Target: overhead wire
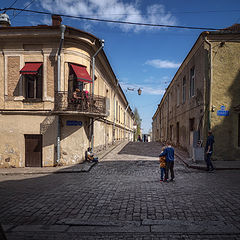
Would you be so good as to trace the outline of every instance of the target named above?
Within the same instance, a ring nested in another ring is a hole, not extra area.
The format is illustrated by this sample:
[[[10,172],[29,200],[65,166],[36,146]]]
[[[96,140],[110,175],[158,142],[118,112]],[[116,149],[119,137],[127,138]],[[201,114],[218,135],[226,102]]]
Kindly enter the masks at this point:
[[[16,0],[7,8],[12,8],[13,6],[18,0]],[[3,12],[6,13],[6,11]]]
[[[134,25],[152,27],[157,27],[176,28],[184,29],[199,30],[221,30],[217,28],[203,27],[199,27],[174,25],[160,24],[145,23],[135,22],[124,21],[114,20],[104,19],[85,17],[81,16],[77,16],[62,14],[52,13],[41,11],[32,10],[28,10],[26,9],[34,0],[32,2],[23,9],[17,8],[6,8],[0,9],[0,11],[11,10],[21,11],[14,17],[14,18],[23,11],[27,12],[38,13],[36,14],[54,15],[58,15],[63,17],[79,19],[93,21],[103,22],[112,23],[123,24]]]
[[[32,0],[24,9],[19,9],[20,13],[19,11],[15,16],[14,14],[14,17],[10,19],[11,21],[22,12],[27,10],[25,9],[27,8],[36,0]],[[9,9],[12,9],[10,6]]]

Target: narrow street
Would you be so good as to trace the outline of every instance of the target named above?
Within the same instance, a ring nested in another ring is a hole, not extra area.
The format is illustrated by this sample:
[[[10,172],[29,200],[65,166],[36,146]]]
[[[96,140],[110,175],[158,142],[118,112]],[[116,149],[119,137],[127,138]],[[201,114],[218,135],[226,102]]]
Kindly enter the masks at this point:
[[[235,170],[210,173],[200,170],[186,168],[182,161],[176,158],[175,163],[175,182],[160,182],[158,158],[161,147],[158,143],[148,143],[136,142],[118,146],[88,172],[84,173],[37,174],[19,175],[0,175],[0,221],[6,233],[7,239],[119,239],[240,239],[240,195],[239,186],[240,178],[239,171]]]

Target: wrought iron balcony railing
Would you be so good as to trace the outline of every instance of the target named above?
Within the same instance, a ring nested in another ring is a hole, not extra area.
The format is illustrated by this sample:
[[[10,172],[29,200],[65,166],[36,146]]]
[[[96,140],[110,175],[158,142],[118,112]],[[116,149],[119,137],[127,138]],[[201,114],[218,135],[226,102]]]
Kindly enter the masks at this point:
[[[82,95],[81,97],[75,98],[71,94],[66,91],[63,91],[59,92],[55,92],[55,111],[72,111],[88,113],[101,114],[106,114],[106,98],[102,96],[94,95],[95,96],[90,95],[87,97]]]

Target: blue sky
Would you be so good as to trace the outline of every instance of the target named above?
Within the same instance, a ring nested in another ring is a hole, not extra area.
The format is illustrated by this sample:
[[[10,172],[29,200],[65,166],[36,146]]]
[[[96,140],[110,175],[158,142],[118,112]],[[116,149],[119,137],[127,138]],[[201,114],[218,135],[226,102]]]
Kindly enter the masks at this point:
[[[147,27],[110,23],[102,23],[83,20],[72,19],[63,17],[63,24],[71,26],[91,33],[101,39],[105,39],[105,45],[104,50],[117,77],[126,95],[132,109],[137,108],[141,117],[143,132],[146,133],[151,129],[152,117],[155,112],[167,86],[175,74],[179,66],[190,50],[202,30],[195,30],[153,27]],[[212,28],[224,28],[240,22],[240,0],[204,0],[200,1],[186,0],[137,0],[133,1],[127,0],[59,0],[55,1],[51,0],[31,0],[27,1],[23,0],[0,0],[0,8],[8,7],[15,2],[13,7],[18,8],[23,8],[29,5],[27,9],[79,16],[134,22],[201,27]],[[12,26],[25,26],[41,24],[51,24],[51,17],[37,14],[22,12],[18,15],[15,15],[19,12],[8,11],[11,20]],[[142,89],[142,95],[138,96],[137,91],[138,87]],[[128,91],[127,88],[133,88],[135,91]]]

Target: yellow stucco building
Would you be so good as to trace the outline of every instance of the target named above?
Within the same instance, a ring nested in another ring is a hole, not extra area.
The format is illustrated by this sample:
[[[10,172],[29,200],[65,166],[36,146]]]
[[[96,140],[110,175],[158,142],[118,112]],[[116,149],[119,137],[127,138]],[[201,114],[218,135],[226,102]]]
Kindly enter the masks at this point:
[[[53,166],[57,164],[67,165],[74,164],[84,161],[86,149],[92,146],[95,152],[105,148],[117,141],[133,140],[133,123],[134,115],[103,50],[104,42],[89,33],[61,24],[61,18],[57,16],[52,16],[52,26],[43,25],[24,27],[14,27],[4,24],[0,27],[0,126],[0,167],[16,167]],[[75,93],[78,87],[79,92]]]
[[[216,160],[240,160],[240,60],[240,25],[236,24],[228,28],[218,31],[202,32],[178,70],[167,89],[153,117],[152,129],[154,141],[168,141],[177,146],[184,148],[192,155],[192,151],[200,139],[205,146],[208,130],[211,129],[215,137],[214,152],[213,158]]]

